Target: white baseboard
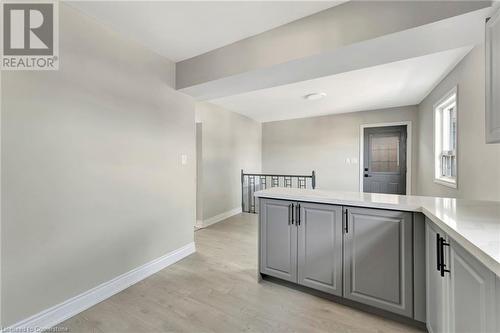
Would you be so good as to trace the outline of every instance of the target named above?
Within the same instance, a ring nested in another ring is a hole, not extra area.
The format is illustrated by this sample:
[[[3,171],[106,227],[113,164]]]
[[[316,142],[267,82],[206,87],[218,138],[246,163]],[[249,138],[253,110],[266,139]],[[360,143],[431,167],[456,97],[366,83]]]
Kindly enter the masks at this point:
[[[161,257],[147,263],[100,285],[72,298],[21,321],[5,329],[6,332],[29,332],[36,328],[50,328],[66,320],[121,291],[169,266],[195,252],[195,244],[192,242]]]
[[[238,207],[231,210],[217,215],[205,220],[197,220],[196,223],[197,223],[196,227],[199,228],[204,228],[221,221],[238,214],[242,212],[242,207]]]

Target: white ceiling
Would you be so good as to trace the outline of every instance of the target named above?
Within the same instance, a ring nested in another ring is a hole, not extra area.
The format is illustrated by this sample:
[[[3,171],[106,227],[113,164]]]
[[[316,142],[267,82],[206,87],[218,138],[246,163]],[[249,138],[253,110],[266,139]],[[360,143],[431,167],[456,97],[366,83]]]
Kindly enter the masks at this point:
[[[76,1],[69,4],[93,17],[117,31],[162,55],[176,62],[202,54],[209,51],[232,43],[337,5],[346,1]]]
[[[426,96],[456,65],[471,49],[471,46],[456,49],[405,60],[343,73],[311,80],[210,100],[210,102],[239,113],[261,122],[308,117],[321,115],[352,112],[419,104]],[[303,96],[316,92],[324,92],[328,95],[321,100],[313,101],[305,100]]]

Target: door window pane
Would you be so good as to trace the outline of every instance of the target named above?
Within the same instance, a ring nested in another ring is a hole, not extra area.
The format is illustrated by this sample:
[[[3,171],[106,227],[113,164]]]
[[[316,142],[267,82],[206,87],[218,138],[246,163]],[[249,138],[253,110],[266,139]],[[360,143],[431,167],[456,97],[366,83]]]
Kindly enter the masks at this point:
[[[400,146],[399,136],[377,136],[371,135],[370,139],[371,143],[370,148],[370,156],[371,154],[370,163],[370,172],[399,172],[400,167],[399,144]]]

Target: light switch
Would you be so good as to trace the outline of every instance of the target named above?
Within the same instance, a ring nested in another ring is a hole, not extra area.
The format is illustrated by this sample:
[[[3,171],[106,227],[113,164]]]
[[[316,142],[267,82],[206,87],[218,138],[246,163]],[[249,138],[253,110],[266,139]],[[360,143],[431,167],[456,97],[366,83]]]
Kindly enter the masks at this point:
[[[187,155],[183,154],[182,156],[181,154],[181,163],[182,165],[186,165],[187,163]]]

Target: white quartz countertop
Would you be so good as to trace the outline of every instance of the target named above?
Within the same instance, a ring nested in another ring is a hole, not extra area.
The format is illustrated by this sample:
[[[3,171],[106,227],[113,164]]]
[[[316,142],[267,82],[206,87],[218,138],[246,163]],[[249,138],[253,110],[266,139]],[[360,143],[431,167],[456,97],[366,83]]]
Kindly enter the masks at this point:
[[[256,197],[272,198],[308,202],[324,203],[348,206],[354,206],[417,212],[421,212],[493,272],[500,277],[500,202],[467,200],[450,198],[443,198],[354,192],[346,192],[275,187],[255,192]]]

